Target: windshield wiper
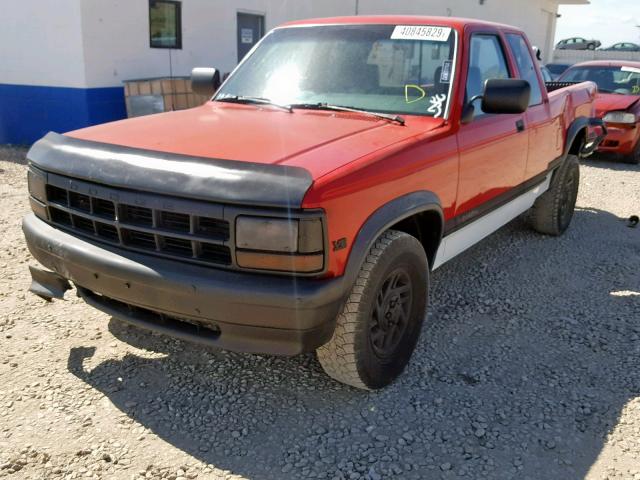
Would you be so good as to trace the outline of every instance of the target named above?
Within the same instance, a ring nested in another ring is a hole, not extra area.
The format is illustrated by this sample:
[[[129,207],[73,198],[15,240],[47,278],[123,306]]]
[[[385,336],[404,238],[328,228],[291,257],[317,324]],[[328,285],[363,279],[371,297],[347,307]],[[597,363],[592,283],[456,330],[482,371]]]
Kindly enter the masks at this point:
[[[299,103],[297,104],[293,104],[287,105],[293,109],[303,109],[324,110],[337,111],[361,113],[396,122],[404,126],[406,122],[405,122],[404,118],[398,115],[374,112],[363,109],[352,107],[328,104],[326,103]]]
[[[216,98],[215,101],[231,103],[248,104],[270,105],[287,111],[293,114],[293,109],[290,105],[286,105],[280,104],[266,98],[259,97],[245,96],[239,95],[230,96],[221,98]]]

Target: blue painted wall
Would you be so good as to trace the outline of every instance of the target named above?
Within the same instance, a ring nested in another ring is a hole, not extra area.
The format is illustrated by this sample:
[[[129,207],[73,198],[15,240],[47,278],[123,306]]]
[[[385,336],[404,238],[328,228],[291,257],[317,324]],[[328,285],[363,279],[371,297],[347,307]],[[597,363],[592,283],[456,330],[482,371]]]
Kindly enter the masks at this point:
[[[50,131],[61,133],[126,117],[126,110],[123,87],[95,88],[85,89],[75,88],[0,84],[0,143],[31,144]]]

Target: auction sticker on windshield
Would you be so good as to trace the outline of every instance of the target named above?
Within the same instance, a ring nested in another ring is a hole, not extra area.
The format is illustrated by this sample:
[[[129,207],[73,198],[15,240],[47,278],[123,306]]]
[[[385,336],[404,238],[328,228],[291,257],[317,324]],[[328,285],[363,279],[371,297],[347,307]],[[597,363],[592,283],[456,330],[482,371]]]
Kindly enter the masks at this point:
[[[451,27],[423,26],[396,26],[391,36],[391,40],[415,40],[430,41],[445,42],[448,40],[451,33]]]

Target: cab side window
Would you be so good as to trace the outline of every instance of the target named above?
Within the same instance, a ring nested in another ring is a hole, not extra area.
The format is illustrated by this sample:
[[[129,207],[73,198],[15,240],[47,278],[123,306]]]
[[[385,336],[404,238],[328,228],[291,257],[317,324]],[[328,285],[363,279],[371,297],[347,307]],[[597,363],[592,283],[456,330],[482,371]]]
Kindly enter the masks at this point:
[[[520,78],[527,81],[531,87],[531,94],[529,106],[538,105],[542,103],[542,94],[535,66],[531,53],[532,53],[523,37],[517,34],[507,34],[506,36],[512,52],[515,57],[517,66],[520,73]]]
[[[500,79],[505,79],[510,77],[508,66],[505,55],[498,36],[487,34],[475,34],[471,36],[470,49],[470,59],[466,87],[466,101],[470,101],[474,96],[483,94],[486,80],[495,78]],[[480,104],[481,102],[478,100],[473,103],[476,111],[476,118],[485,114],[481,111]]]

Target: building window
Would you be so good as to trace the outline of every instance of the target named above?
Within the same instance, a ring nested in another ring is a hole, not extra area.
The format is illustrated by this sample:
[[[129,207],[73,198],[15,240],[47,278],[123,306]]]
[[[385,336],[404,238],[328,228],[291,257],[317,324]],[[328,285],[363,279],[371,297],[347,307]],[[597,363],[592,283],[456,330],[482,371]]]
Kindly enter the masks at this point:
[[[181,2],[170,0],[150,0],[149,5],[150,39],[150,48],[167,48],[182,49],[181,17]]]

